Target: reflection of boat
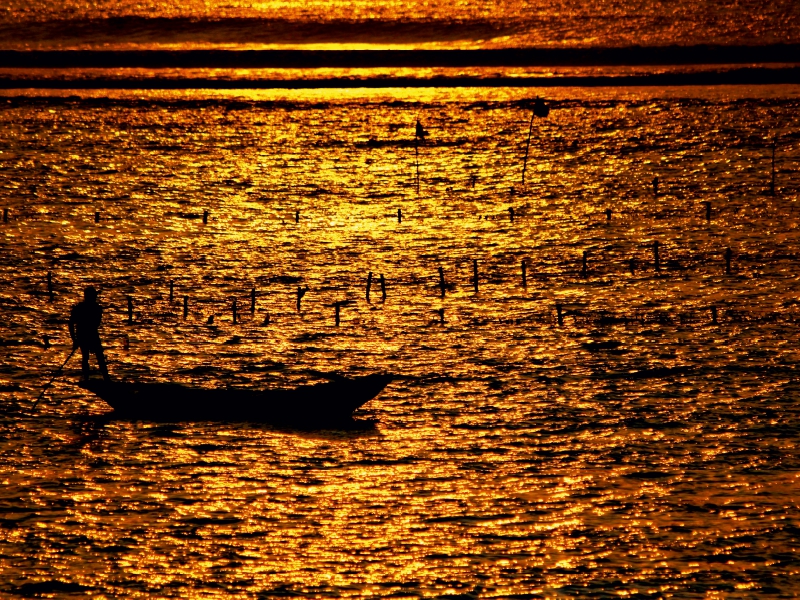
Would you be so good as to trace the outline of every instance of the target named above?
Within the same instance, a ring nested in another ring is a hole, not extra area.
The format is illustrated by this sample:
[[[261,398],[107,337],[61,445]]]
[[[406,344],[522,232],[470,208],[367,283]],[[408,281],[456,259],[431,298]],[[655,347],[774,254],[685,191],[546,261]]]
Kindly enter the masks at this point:
[[[269,422],[308,422],[319,423],[349,419],[354,411],[379,394],[393,379],[392,375],[374,374],[355,378],[339,377],[333,381],[289,389],[259,390],[233,389],[203,389],[168,383],[128,383],[91,380],[81,385],[105,401],[115,409],[114,416],[162,421],[219,420]]]
[[[358,148],[413,148],[421,142],[416,138],[378,139],[373,137],[365,141],[357,141],[354,145]],[[475,141],[462,138],[448,140],[424,140],[425,147],[454,147],[463,145]]]

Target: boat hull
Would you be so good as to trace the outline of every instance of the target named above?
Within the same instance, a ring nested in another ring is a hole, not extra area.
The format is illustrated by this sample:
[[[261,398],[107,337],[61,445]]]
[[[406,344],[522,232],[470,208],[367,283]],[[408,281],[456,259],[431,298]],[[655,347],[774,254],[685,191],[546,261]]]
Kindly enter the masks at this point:
[[[310,422],[316,423],[349,419],[354,411],[378,395],[394,378],[390,375],[375,374],[356,378],[340,378],[334,381],[288,389],[263,390],[227,389],[203,389],[168,383],[132,383],[93,381],[86,382],[82,385],[109,404],[117,417],[171,422],[178,421],[201,421]]]

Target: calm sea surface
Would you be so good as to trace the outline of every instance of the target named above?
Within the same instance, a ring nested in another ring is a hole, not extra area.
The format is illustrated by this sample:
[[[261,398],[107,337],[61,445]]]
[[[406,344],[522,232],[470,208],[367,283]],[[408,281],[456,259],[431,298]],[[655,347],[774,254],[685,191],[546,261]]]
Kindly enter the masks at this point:
[[[596,0],[588,3],[574,0],[523,1],[501,0],[472,0],[468,2],[431,2],[427,0],[276,0],[257,2],[250,0],[59,0],[5,0],[0,8],[0,49],[46,49],[89,48],[98,49],[197,48],[309,48],[362,47],[401,48],[596,47],[640,45],[649,46],[708,44],[734,44],[755,45],[800,42],[800,5],[794,0]]]
[[[262,92],[5,92],[0,99],[0,208],[10,208],[0,231],[0,597],[117,598],[426,597],[791,597],[798,591],[800,386],[797,375],[800,312],[799,87],[549,89],[550,118],[535,120],[524,186],[521,180],[533,91],[461,89]],[[74,385],[80,372],[74,359],[33,414],[30,405],[70,349],[64,318],[86,284],[98,286],[106,312],[102,331],[114,377],[218,387],[287,387],[316,380],[312,370],[353,374],[389,371],[402,377],[355,415],[360,422],[345,430],[299,431],[239,423],[164,424],[108,420],[106,404]],[[368,272],[387,280],[387,299],[364,298]],[[431,132],[416,156],[412,139],[416,118]],[[776,138],[776,190],[770,196],[772,139]],[[332,302],[350,299],[336,328]],[[309,286],[300,313],[295,310],[296,286]],[[126,295],[134,299],[134,324],[127,324]],[[243,322],[232,324],[232,300],[237,299]],[[437,286],[440,266],[449,286],[443,298]],[[250,314],[250,289],[258,290],[255,312]],[[478,260],[478,292],[473,288],[473,260]],[[47,294],[47,272],[52,273],[54,300]]]

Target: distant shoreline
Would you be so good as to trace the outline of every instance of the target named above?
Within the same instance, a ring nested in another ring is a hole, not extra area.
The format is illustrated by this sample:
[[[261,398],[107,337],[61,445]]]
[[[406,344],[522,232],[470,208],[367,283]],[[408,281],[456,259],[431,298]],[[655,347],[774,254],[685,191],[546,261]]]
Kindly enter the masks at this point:
[[[71,50],[55,51],[0,50],[0,68],[151,68],[310,68],[450,67],[597,66],[698,65],[786,63],[800,63],[800,44],[775,44],[758,46],[728,46],[712,45],[606,48],[573,48],[551,49],[533,48],[470,50],[201,50],[171,51],[163,50],[121,51]]]
[[[345,78],[341,77],[298,79],[217,79],[192,77],[94,78],[64,78],[0,77],[0,89],[324,89],[347,88],[423,88],[446,87],[510,87],[514,88],[545,87],[583,87],[737,85],[759,85],[800,84],[800,67],[782,68],[746,68],[723,71],[706,71],[686,73],[664,73],[614,76],[512,77],[441,77],[421,78],[409,77]]]

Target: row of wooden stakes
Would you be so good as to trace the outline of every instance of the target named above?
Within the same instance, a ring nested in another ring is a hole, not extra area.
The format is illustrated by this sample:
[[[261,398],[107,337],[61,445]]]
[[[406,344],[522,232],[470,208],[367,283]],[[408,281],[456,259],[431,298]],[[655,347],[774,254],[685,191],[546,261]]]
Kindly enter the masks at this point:
[[[704,206],[705,220],[709,223],[712,219],[712,201],[703,201],[700,203]],[[512,206],[507,208],[508,219],[513,222],[520,217],[520,212]],[[203,224],[207,224],[211,213],[209,210],[204,210],[202,215],[189,215],[193,218],[200,218]],[[404,216],[401,208],[398,208],[396,213],[391,214],[392,218],[396,218],[399,224],[403,222]],[[3,208],[3,222],[8,223],[10,219],[10,208]],[[613,212],[611,208],[606,208],[602,213],[605,214],[606,220],[610,222],[612,219]],[[94,223],[101,223],[101,212],[97,209],[94,213]],[[299,224],[301,215],[301,210],[295,210],[293,216],[295,223]],[[479,218],[490,220],[495,219],[497,216],[481,215]]]
[[[439,266],[438,271],[439,280],[438,286],[441,297],[444,298],[448,289],[452,288],[452,284],[448,284],[446,280],[443,267]],[[340,325],[341,320],[340,316],[341,308],[351,303],[351,300],[341,300],[328,305],[334,308],[334,321],[336,326]],[[297,286],[296,291],[296,312],[301,312],[301,303],[304,296],[309,291],[309,287]],[[233,298],[231,306],[233,324],[237,324],[241,321],[240,316],[240,306],[237,298]],[[372,287],[376,279],[370,270],[367,277],[365,295],[367,303],[371,302]],[[377,280],[380,290],[380,299],[383,303],[387,298],[387,289],[386,280],[383,274],[379,274]],[[132,296],[126,295],[128,324],[134,324],[134,300]],[[475,294],[479,293],[479,280],[478,261],[473,259],[473,271],[472,283]],[[254,286],[249,294],[250,304],[249,311],[254,318],[256,311],[257,291]],[[47,272],[47,293],[51,302],[55,300],[52,272]],[[527,264],[524,259],[521,263],[521,282],[523,287],[527,287]],[[189,295],[184,295],[182,299],[183,311],[183,320],[187,319],[189,315]],[[169,280],[169,303],[173,304],[175,300],[175,280]],[[558,303],[555,306],[558,325],[563,325],[562,304]],[[731,251],[729,247],[726,251],[726,271],[730,274]],[[659,245],[656,241],[653,247],[656,269],[658,269],[658,251]],[[444,308],[440,308],[435,311],[439,316],[440,323],[445,324]],[[717,307],[711,307],[713,324],[717,322]],[[584,253],[582,274],[586,276],[587,265],[586,253]],[[215,314],[211,314],[207,321],[207,325],[214,325]],[[270,316],[267,312],[261,325],[268,325],[270,321]]]
[[[660,256],[661,243],[655,240],[652,244],[653,260],[653,267],[656,272],[660,272],[662,268]],[[472,285],[475,293],[479,292],[480,277],[479,272],[479,263],[478,259],[472,259]],[[444,267],[438,266],[438,286],[441,297],[445,296],[447,289],[452,286],[446,282]],[[583,250],[580,274],[582,278],[588,278],[589,274],[588,260],[589,252]],[[528,284],[528,269],[527,262],[524,258],[520,263],[521,273],[521,284],[525,289]],[[725,272],[730,275],[732,271],[731,267],[733,252],[731,248],[727,247],[724,252],[725,264]],[[47,293],[51,302],[54,300],[55,294],[54,290],[52,272],[47,272]],[[366,301],[370,302],[374,278],[371,270],[367,275],[366,288]],[[387,297],[386,279],[382,273],[378,277],[377,281],[380,288],[381,298],[385,301]],[[297,286],[296,299],[297,310],[300,311],[302,298],[309,288]],[[628,260],[631,274],[635,274],[638,263],[634,257]],[[251,312],[255,312],[256,288],[251,289]],[[169,301],[174,302],[174,281],[170,280],[169,285]],[[344,306],[348,301],[343,301],[337,304]],[[185,306],[188,297],[184,296],[184,304]]]
[[[496,322],[522,324],[528,322],[556,323],[560,326],[564,326],[566,316],[571,316],[576,325],[590,323],[601,326],[606,326],[637,323],[643,325],[650,323],[665,324],[677,324],[696,323],[704,321],[699,315],[702,311],[694,309],[688,312],[669,312],[654,310],[649,313],[640,310],[627,313],[616,313],[607,310],[591,311],[580,309],[568,309],[563,303],[555,303],[551,313],[529,315],[524,317],[494,319],[490,318],[474,318],[474,325]],[[727,320],[732,323],[761,322],[779,322],[783,315],[774,311],[761,313],[731,309],[727,309]],[[337,328],[341,324],[340,308],[352,302],[345,299],[328,305],[334,308],[334,323]],[[712,305],[707,308],[709,317],[704,322],[714,325],[719,325],[719,307]],[[135,325],[133,297],[126,295],[128,324]],[[237,299],[234,298],[231,305],[233,325],[242,324]],[[439,324],[445,325],[445,307],[440,307],[433,311],[438,317]],[[250,312],[254,316],[256,311],[255,302],[255,288],[251,292]],[[188,319],[188,296],[183,296],[183,318]],[[298,311],[300,311],[300,300],[309,288],[298,288],[297,301]],[[267,312],[261,325],[270,325],[271,319]],[[215,314],[208,316],[207,325],[214,325]],[[795,314],[789,321],[795,324],[800,318],[800,314]]]
[[[10,208],[3,208],[3,223],[8,223],[10,219]],[[210,211],[204,210],[201,218],[203,223],[207,225]],[[94,213],[94,223],[101,223],[101,212],[96,210]]]

